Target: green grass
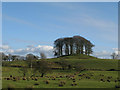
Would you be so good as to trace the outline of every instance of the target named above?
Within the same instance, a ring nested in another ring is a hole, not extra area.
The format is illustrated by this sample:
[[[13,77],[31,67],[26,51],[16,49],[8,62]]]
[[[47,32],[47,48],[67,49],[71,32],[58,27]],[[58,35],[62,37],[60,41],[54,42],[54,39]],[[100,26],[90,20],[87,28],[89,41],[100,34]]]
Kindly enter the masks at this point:
[[[54,64],[53,68],[54,67],[61,67],[59,65],[54,63],[55,62],[59,62],[61,60],[65,60],[70,64],[78,64],[78,63],[82,65],[85,69],[95,69],[108,70],[113,69],[118,70],[118,61],[120,61],[120,60],[106,59],[98,59],[95,57],[84,55],[73,55],[71,56],[65,56],[58,58],[47,59],[47,61],[52,62],[52,66]],[[9,66],[25,66],[26,65],[26,61],[11,61],[13,62],[6,61],[8,62],[3,62],[3,64],[7,64]]]
[[[113,82],[117,79],[118,75],[118,71],[107,71],[105,70],[113,69],[118,70],[118,61],[120,60],[104,59],[98,59],[94,57],[90,56],[82,55],[75,55],[71,56],[65,56],[58,58],[47,59],[47,61],[51,62],[53,63],[53,67],[59,67],[61,66],[52,62],[54,62],[58,62],[62,59],[66,60],[69,64],[75,64],[75,65],[79,63],[86,69],[89,69],[85,71],[80,72],[82,73],[77,73],[75,76],[75,80],[77,84],[76,86],[71,86],[71,85],[73,82],[74,81],[65,77],[67,75],[73,75],[77,72],[73,70],[52,70],[51,73],[47,73],[43,78],[41,77],[39,77],[38,81],[37,81],[30,79],[28,80],[30,81],[24,80],[22,80],[23,74],[20,70],[20,67],[9,67],[12,66],[25,66],[26,64],[26,62],[24,61],[18,61],[8,62],[4,62],[4,64],[8,64],[10,66],[8,67],[6,66],[2,67],[2,82],[3,88],[13,87],[16,88],[26,88],[30,87],[35,88],[115,88],[115,85],[118,85],[118,82]],[[11,75],[15,77],[20,77],[21,79],[16,81],[10,80],[6,80],[3,78],[8,77]],[[56,78],[56,80],[52,80],[52,78],[46,78],[45,76],[52,76],[56,77],[59,76],[63,76],[63,78]],[[60,81],[64,81],[66,84],[64,86],[60,87],[59,86]],[[31,72],[29,67],[28,72],[26,77],[30,77],[31,76]],[[50,83],[49,84],[45,84],[44,80],[49,80]],[[112,76],[112,78],[108,80],[110,80],[110,82],[107,82],[109,76]],[[36,76],[40,76],[41,75],[40,73],[36,73]],[[106,82],[101,82],[100,79],[104,79],[105,81]],[[85,74],[85,76],[77,76],[81,74]],[[86,76],[88,76],[91,78],[89,79],[87,79]],[[33,84],[37,83],[40,85],[35,85]],[[105,76],[100,76],[100,74],[102,74]],[[94,76],[90,76],[91,74]],[[79,80],[80,79],[82,80]]]
[[[71,86],[72,81],[66,81],[66,84],[62,87],[57,86],[59,85],[59,81],[58,80],[54,81],[52,81],[51,79],[50,84],[45,84],[44,79],[42,81],[42,79],[38,81],[31,81],[33,80],[29,81],[24,81],[22,80],[14,82],[16,81],[4,81],[3,85],[3,89],[4,88],[11,84],[14,85],[15,88],[27,88],[29,86],[33,86],[35,88],[115,88],[115,85],[117,85],[117,83],[113,82],[108,83],[110,82],[102,82],[89,80],[85,80],[77,81],[77,85],[75,86]],[[36,83],[40,84],[38,85],[33,85]]]
[[[13,85],[16,88],[25,88],[31,86],[33,86],[35,88],[87,88],[85,87],[90,88],[113,88],[119,83],[115,83],[114,81],[118,76],[118,72],[116,71],[84,71],[75,75],[75,79],[76,79],[77,86],[71,86],[73,80],[65,78],[66,75],[73,75],[75,72],[74,71],[72,72],[62,70],[64,71],[57,71],[59,70],[52,72],[54,73],[49,73],[44,76],[60,76],[60,75],[64,77],[62,78],[56,78],[56,80],[50,80],[53,78],[50,78],[50,79],[45,77],[41,78],[41,77],[36,81],[30,79],[30,81],[24,80],[12,81],[14,80],[5,80],[4,77],[9,77],[9,75],[18,76],[22,78],[22,73],[19,73],[19,68],[10,67],[12,68],[3,67],[4,72],[3,73],[3,88],[7,88],[9,85]],[[77,76],[80,74],[86,74],[86,76],[89,76],[89,74],[93,74],[93,76],[89,79],[87,79],[84,77]],[[65,81],[66,83],[63,87],[59,87],[58,84],[59,86],[60,81]],[[112,76],[112,79],[109,80],[112,82],[106,82],[107,78],[108,76]],[[44,80],[49,80],[50,82],[50,84],[45,84]],[[105,82],[100,82],[100,79],[103,78],[105,81]],[[103,74],[105,76],[103,77],[99,76],[101,75],[99,74]],[[39,83],[39,85],[34,85],[35,83]],[[80,80],[78,79],[83,78]],[[61,80],[58,80],[59,79]]]
[[[113,69],[118,70],[118,61],[120,61],[120,60],[106,59],[98,59],[94,57],[90,56],[82,55],[76,55],[78,56],[74,55],[76,56],[69,56],[57,58],[49,59],[48,60],[52,62],[58,62],[63,59],[64,61],[65,59],[68,63],[73,64],[78,64],[78,63],[82,65],[85,69],[93,69],[108,70]],[[86,57],[86,58],[83,57],[87,56]],[[86,59],[87,58],[89,59]]]

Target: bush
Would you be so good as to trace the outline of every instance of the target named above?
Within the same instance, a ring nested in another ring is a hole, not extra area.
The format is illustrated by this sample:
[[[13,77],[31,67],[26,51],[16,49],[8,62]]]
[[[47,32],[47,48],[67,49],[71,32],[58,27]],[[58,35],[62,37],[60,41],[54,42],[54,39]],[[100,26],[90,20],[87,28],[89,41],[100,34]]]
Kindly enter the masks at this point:
[[[7,61],[3,61],[2,64],[2,66],[11,66],[11,64]]]
[[[37,72],[41,73],[41,77],[45,76],[43,75],[51,71],[50,63],[48,61],[44,60],[41,60],[33,63],[34,71],[39,71]]]

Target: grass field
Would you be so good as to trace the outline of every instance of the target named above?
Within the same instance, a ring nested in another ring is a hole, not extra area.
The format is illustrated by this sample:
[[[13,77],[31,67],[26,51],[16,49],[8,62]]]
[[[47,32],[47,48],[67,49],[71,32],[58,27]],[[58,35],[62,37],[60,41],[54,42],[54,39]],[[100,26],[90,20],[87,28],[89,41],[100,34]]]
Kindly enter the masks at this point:
[[[94,57],[80,56],[80,55],[78,56],[67,56],[59,58],[47,59],[47,61],[52,62],[58,62],[62,59],[66,60],[68,63],[73,64],[73,63],[75,64],[79,63],[84,66],[85,70],[81,72],[77,72],[73,70],[53,70],[49,73],[45,74],[45,76],[44,77],[40,77],[40,73],[36,73],[36,76],[30,78],[31,74],[30,69],[29,67],[29,71],[26,76],[26,77],[23,77],[23,73],[20,70],[21,67],[10,67],[10,66],[14,66],[17,65],[22,66],[26,65],[25,61],[21,61],[7,62],[6,63],[10,65],[8,68],[8,66],[6,66],[2,67],[2,78],[3,78],[2,82],[3,88],[40,88],[115,88],[116,84],[117,86],[119,81],[118,75],[118,71],[115,70],[118,70],[118,61],[120,60],[104,59],[98,59]],[[55,64],[53,65],[56,67],[60,67],[59,65]],[[112,69],[115,71],[110,71],[110,69]],[[9,80],[5,79],[7,78],[11,79]],[[12,77],[9,76],[12,75]],[[22,79],[24,78],[24,80]]]

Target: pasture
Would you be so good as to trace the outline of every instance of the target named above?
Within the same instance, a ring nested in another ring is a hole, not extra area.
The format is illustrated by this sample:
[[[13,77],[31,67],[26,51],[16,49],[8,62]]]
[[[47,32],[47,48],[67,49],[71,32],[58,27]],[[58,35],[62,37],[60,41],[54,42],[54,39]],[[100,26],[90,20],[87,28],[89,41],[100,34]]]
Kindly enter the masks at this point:
[[[45,74],[44,77],[41,77],[39,72],[36,72],[34,76],[30,76],[32,75],[30,68],[28,68],[28,71],[25,77],[23,77],[23,74],[21,70],[20,71],[21,67],[22,66],[26,65],[25,61],[21,61],[5,62],[7,63],[5,67],[4,65],[2,68],[2,84],[3,88],[117,88],[120,80],[120,78],[118,78],[118,62],[119,60],[104,59],[90,58],[84,58],[77,56],[68,57],[65,57],[49,59],[46,60],[55,64],[52,64],[52,68],[60,68],[62,67],[55,62],[59,62],[63,58],[68,62],[66,63],[73,64],[74,62],[74,65],[78,63],[80,63],[84,68],[84,70],[80,72],[74,71],[76,70],[72,70],[64,69],[66,70],[60,69],[52,69],[52,71],[48,73]],[[20,67],[15,67],[15,66],[19,66]],[[9,64],[10,66],[7,65]]]

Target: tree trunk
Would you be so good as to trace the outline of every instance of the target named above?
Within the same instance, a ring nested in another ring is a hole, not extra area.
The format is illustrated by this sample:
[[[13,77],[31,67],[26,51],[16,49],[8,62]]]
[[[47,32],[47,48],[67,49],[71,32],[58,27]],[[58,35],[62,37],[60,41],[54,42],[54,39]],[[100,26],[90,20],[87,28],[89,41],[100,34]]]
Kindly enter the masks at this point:
[[[87,46],[85,46],[85,53],[87,56]]]
[[[72,56],[73,52],[73,45],[70,45],[70,53]]]
[[[60,56],[62,56],[62,45],[60,48]]]
[[[32,70],[32,60],[31,63],[31,67],[30,65],[31,68],[31,72]]]
[[[83,54],[83,45],[81,45],[81,54]]]
[[[66,44],[65,53],[65,55],[69,55],[69,51],[68,44]]]

